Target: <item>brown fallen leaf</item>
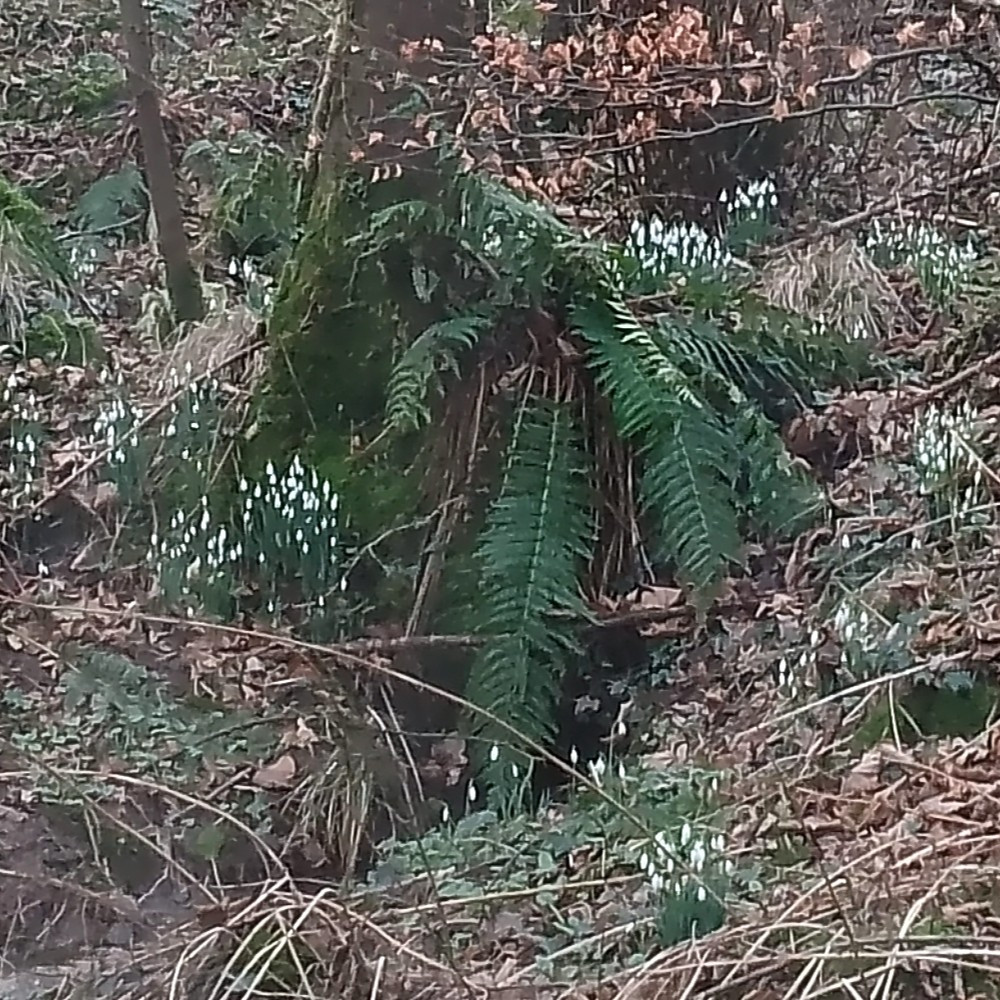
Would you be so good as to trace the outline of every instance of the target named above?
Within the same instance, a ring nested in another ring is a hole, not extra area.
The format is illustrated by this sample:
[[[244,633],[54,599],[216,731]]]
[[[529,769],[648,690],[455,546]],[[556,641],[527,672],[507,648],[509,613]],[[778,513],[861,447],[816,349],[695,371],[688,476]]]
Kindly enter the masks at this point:
[[[276,760],[258,769],[253,777],[253,783],[259,787],[267,789],[287,789],[293,785],[297,772],[297,766],[294,758],[289,754],[284,754]]]
[[[639,599],[639,605],[644,608],[655,609],[668,609],[677,605],[683,601],[683,593],[682,589],[663,586],[655,586],[643,589]]]

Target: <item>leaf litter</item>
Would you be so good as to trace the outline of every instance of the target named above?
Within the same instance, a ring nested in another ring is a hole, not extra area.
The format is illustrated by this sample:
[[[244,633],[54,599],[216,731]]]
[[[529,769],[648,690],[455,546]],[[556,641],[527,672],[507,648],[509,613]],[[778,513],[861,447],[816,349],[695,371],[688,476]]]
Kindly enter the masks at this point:
[[[774,555],[775,569],[730,580],[705,622],[665,583],[610,600],[598,615],[638,627],[648,639],[685,641],[691,648],[644,720],[655,738],[641,759],[657,775],[694,763],[721,775],[719,798],[730,817],[725,854],[743,870],[745,894],[718,930],[650,952],[636,965],[628,948],[649,915],[641,873],[598,832],[585,829],[571,845],[557,837],[572,817],[558,804],[520,834],[533,863],[519,884],[517,851],[485,853],[422,871],[383,872],[381,885],[329,889],[289,878],[289,857],[266,856],[263,889],[237,876],[209,902],[173,888],[193,925],[174,919],[145,928],[128,958],[150,976],[117,994],[147,996],[170,971],[207,984],[231,941],[295,927],[301,960],[324,970],[309,981],[340,996],[364,984],[395,995],[558,992],[569,976],[576,996],[810,996],[839,981],[844,995],[889,995],[900,976],[934,989],[940,969],[977,968],[996,975],[1000,721],[989,706],[980,730],[970,735],[925,733],[904,697],[913,683],[944,680],[965,690],[995,663],[1000,634],[994,522],[965,526],[929,515],[907,465],[915,416],[934,404],[974,404],[980,429],[975,441],[989,510],[995,491],[997,359],[983,351],[945,378],[932,370],[920,385],[850,390],[786,430],[790,451],[828,481],[835,521]],[[34,401],[47,435],[29,497],[4,494],[3,617],[6,686],[51,721],[64,711],[55,691],[69,649],[88,644],[144,664],[176,690],[228,706],[276,716],[279,737],[241,763],[204,756],[196,797],[219,804],[242,786],[264,790],[264,812],[280,812],[330,746],[321,715],[359,711],[347,656],[277,636],[156,617],[128,571],[106,572],[106,556],[120,529],[118,497],[84,468],[96,452],[87,434],[95,407],[114,390],[89,368],[34,360],[3,365],[3,381]],[[34,810],[35,778],[22,773],[25,753],[53,777],[73,783],[79,762],[50,748],[13,750],[7,734],[0,747],[5,767],[0,836],[5,858],[0,907],[16,938],[45,937],[45,926],[26,914],[29,897],[55,911],[81,889],[134,901],[151,888],[96,869],[87,859],[59,856],[77,849]],[[65,119],[10,130],[10,169],[23,179],[41,179],[58,156],[78,166],[120,162],[129,148],[131,124],[121,111],[117,130],[96,138]],[[290,128],[275,79],[251,86],[236,72],[197,93],[170,93],[166,118],[185,135],[198,135],[211,117],[278,130]],[[893,328],[897,348],[933,356],[939,332],[913,288],[890,289],[884,275],[847,256],[842,270],[865,273],[875,294],[858,296],[857,313],[871,329]],[[146,412],[162,403],[163,353],[133,337],[122,317],[103,317],[101,336]],[[823,688],[864,626],[888,632],[906,614],[914,619],[897,656],[869,677],[848,661],[849,683],[831,691]],[[194,338],[169,363],[200,368],[221,363],[252,341],[253,322],[235,313],[230,324]],[[119,824],[149,840],[137,785],[117,784],[112,751],[91,768],[114,793],[107,803],[82,790],[89,809],[115,809]],[[468,759],[461,743],[442,735],[416,767],[449,787],[460,786]],[[117,287],[146,285],[155,257],[147,245],[121,254],[101,276]],[[229,15],[222,7],[197,28],[206,50]],[[344,822],[331,839],[356,853],[366,833]],[[306,843],[302,851],[322,876],[330,843]],[[847,598],[867,614],[838,628],[835,611]],[[852,739],[866,715],[883,721],[864,746]],[[312,799],[328,811],[344,800],[320,784]],[[254,375],[233,378],[234,400],[253,390]],[[366,667],[376,676],[392,660],[369,654]],[[303,715],[302,691],[323,709]],[[399,760],[389,751],[382,756],[399,781]],[[454,879],[454,894],[442,895],[434,883]],[[58,848],[40,858],[30,849],[36,843]],[[776,295],[802,294],[787,280]],[[118,931],[113,922],[98,929],[105,940]],[[167,793],[151,778],[145,793]]]

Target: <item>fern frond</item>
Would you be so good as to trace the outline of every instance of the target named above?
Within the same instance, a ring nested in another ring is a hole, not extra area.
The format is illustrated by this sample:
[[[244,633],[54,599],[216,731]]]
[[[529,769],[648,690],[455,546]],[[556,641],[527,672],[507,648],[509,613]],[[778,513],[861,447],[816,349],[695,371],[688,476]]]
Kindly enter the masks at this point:
[[[645,511],[659,526],[664,548],[676,561],[680,571],[696,589],[707,589],[739,555],[740,545],[735,490],[738,456],[732,439],[684,371],[621,303],[604,307],[597,305],[574,312],[574,324],[590,345],[591,361],[597,371],[598,386],[610,399],[618,430],[636,445],[643,460],[642,494]]]
[[[694,409],[681,405],[664,416],[661,430],[652,436],[643,454],[642,496],[645,510],[657,518],[664,548],[675,560],[681,573],[697,592],[706,592],[719,580],[730,564],[740,559],[741,547],[734,480],[739,458],[731,434],[723,427],[716,414],[704,408]]]
[[[507,464],[500,491],[489,510],[477,554],[481,568],[480,627],[492,637],[473,663],[467,693],[471,703],[486,709],[533,741],[545,743],[554,735],[555,713],[566,657],[579,649],[571,626],[552,619],[553,611],[567,611],[577,618],[587,617],[577,584],[579,568],[590,552],[592,529],[585,463],[569,408],[537,399],[525,403],[517,414],[507,452]],[[481,717],[470,720],[474,731],[486,744],[510,745],[512,735]],[[506,752],[500,765],[487,770],[487,782],[509,788],[511,756]]]
[[[743,495],[743,505],[754,527],[777,538],[787,538],[804,529],[819,510],[819,492],[813,482],[793,464],[781,438],[773,424],[749,406],[744,406],[738,413],[737,433],[746,485]]]
[[[386,406],[387,423],[396,431],[418,430],[430,420],[430,410],[427,400],[434,378],[442,371],[449,370],[458,373],[458,351],[471,349],[493,321],[489,315],[471,314],[451,318],[433,324],[423,331],[406,349],[395,365],[389,381]]]

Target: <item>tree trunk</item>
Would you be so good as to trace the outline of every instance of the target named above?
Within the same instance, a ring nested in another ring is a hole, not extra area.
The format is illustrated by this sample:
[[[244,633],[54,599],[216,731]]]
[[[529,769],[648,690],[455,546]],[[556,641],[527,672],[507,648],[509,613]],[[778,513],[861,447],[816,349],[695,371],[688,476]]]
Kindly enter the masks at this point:
[[[152,75],[151,34],[143,0],[119,0],[122,30],[128,58],[127,72],[136,110],[142,146],[146,180],[156,221],[159,247],[165,266],[167,289],[177,321],[197,321],[203,319],[205,311],[200,282],[191,260],[170,152],[161,117],[157,90]]]

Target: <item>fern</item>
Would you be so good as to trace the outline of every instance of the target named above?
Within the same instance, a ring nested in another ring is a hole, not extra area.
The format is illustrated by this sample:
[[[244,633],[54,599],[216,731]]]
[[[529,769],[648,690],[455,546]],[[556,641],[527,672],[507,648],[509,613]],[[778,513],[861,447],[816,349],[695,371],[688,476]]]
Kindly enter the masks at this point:
[[[765,533],[779,537],[789,537],[806,526],[817,508],[817,490],[802,472],[794,466],[774,426],[750,406],[746,405],[738,412],[737,435],[747,482],[743,492],[744,506],[753,526]]]
[[[490,507],[476,555],[481,567],[481,627],[492,637],[474,660],[467,691],[469,699],[535,742],[547,742],[554,735],[556,706],[567,656],[579,651],[571,626],[552,619],[553,611],[568,611],[577,621],[587,614],[577,586],[578,568],[590,553],[592,536],[584,461],[568,407],[536,399],[525,402],[518,412],[508,447],[506,468],[499,494]],[[486,768],[487,785],[509,791],[519,755],[506,751]],[[511,734],[481,717],[470,720],[484,747],[511,745]]]
[[[406,349],[395,365],[389,381],[386,407],[387,421],[390,427],[398,431],[418,430],[430,420],[430,410],[427,400],[433,379],[441,370],[450,370],[458,374],[458,363],[455,348],[471,349],[482,333],[491,325],[492,317],[488,314],[471,314],[456,317],[432,324],[417,337]]]
[[[588,341],[599,387],[610,399],[618,430],[635,444],[644,463],[642,494],[644,510],[657,523],[665,550],[675,560],[682,575],[698,590],[708,589],[739,555],[741,546],[734,483],[739,458],[731,436],[683,371],[621,303],[602,309],[578,310],[574,317],[578,329]]]

